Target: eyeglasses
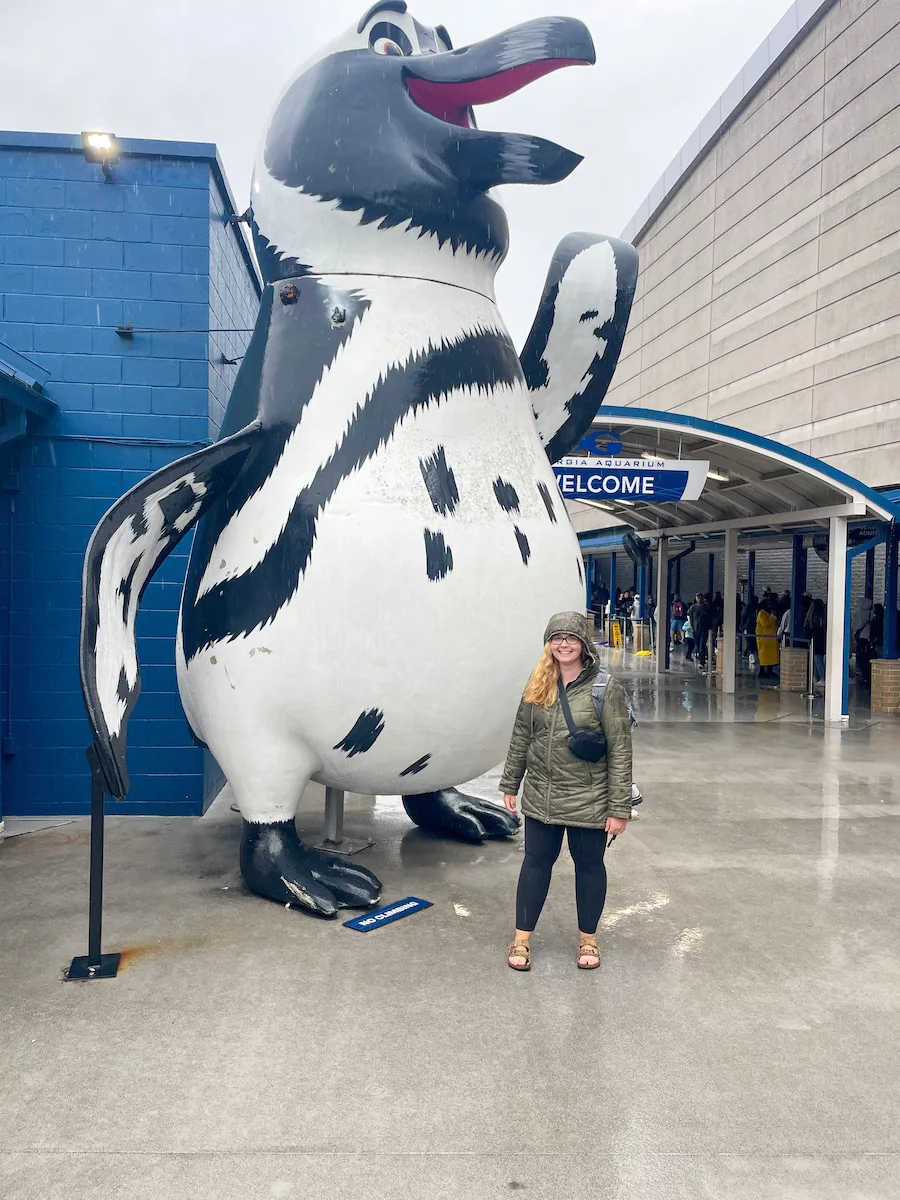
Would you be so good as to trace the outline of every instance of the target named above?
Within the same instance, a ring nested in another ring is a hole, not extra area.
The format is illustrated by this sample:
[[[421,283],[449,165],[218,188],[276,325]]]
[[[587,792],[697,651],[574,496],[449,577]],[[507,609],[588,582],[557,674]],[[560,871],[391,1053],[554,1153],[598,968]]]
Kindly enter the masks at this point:
[[[551,645],[556,646],[560,646],[564,644],[581,645],[581,639],[576,636],[570,635],[554,635],[550,640]]]

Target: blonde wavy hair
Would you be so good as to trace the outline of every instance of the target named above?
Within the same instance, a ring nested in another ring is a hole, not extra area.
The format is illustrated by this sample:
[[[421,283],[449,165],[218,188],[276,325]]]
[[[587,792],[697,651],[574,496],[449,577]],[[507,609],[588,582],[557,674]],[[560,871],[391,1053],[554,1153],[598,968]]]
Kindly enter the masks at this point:
[[[558,664],[553,655],[549,640],[545,645],[538,661],[530,676],[523,693],[523,699],[527,702],[548,708],[552,708],[557,696],[557,683],[560,674]],[[582,660],[585,652],[582,647]]]

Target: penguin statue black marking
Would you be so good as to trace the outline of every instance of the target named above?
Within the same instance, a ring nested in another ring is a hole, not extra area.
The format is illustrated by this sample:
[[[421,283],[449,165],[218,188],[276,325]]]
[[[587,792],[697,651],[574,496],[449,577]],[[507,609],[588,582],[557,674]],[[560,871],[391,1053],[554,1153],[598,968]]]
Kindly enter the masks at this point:
[[[490,190],[494,185],[561,181],[581,158],[543,138],[478,130],[471,106],[500,99],[556,68],[595,61],[590,33],[579,20],[537,19],[455,51],[445,29],[421,26],[401,0],[387,0],[300,71],[279,100],[256,165],[252,189],[252,229],[265,283],[260,312],[217,443],[156,472],[115,504],[93,534],[85,560],[81,661],[84,694],[106,787],[114,797],[126,795],[125,729],[140,688],[134,624],[140,596],[165,554],[197,523],[182,603],[176,657],[179,687],[190,725],[222,766],[244,818],[241,871],[253,892],[321,914],[376,901],[381,886],[372,873],[302,844],[293,819],[308,780],[370,794],[401,793],[412,821],[441,833],[471,839],[510,835],[518,822],[504,810],[455,789],[502,760],[515,708],[549,613],[584,607],[581,557],[551,467],[586,431],[608,387],[624,336],[637,276],[637,252],[623,241],[571,234],[558,246],[531,333],[519,356],[494,302],[493,277],[507,250],[507,223]]]

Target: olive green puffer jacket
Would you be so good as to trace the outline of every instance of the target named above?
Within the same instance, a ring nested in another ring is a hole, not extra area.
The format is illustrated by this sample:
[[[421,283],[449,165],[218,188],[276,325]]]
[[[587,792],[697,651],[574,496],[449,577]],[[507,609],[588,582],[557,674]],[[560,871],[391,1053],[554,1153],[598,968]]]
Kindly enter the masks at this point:
[[[626,692],[621,683],[613,677],[607,686],[602,713],[602,727],[607,739],[607,757],[593,763],[577,758],[568,748],[569,733],[558,697],[550,709],[521,700],[499,789],[506,794],[516,794],[525,777],[521,806],[523,814],[547,823],[602,829],[609,815],[627,819],[631,816],[632,774],[631,722]],[[592,701],[592,687],[599,669],[593,644],[585,642],[590,661],[577,679],[568,685],[566,692],[575,726],[596,729],[600,726]]]

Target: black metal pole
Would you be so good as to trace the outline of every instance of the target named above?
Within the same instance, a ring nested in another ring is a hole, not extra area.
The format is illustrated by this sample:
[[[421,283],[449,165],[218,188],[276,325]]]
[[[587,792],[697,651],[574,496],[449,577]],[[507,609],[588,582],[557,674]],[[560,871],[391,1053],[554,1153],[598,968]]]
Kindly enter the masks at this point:
[[[104,855],[104,792],[103,785],[98,773],[92,771],[89,894],[88,966],[96,969],[102,965],[101,939],[102,934],[103,859]]]
[[[65,976],[68,981],[116,977],[121,955],[117,953],[104,955],[101,950],[104,852],[104,783],[95,747],[91,745],[86,753],[91,769],[91,822],[90,845],[88,955],[74,958]]]

